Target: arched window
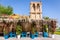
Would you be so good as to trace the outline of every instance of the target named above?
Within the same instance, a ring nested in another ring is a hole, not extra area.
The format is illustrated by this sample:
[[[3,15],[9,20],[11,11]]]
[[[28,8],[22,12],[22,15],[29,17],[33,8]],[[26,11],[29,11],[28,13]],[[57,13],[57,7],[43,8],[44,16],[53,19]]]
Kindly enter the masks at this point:
[[[40,6],[41,5],[37,4],[37,10],[38,8],[40,12]]]
[[[35,12],[35,4],[33,4],[33,8]]]

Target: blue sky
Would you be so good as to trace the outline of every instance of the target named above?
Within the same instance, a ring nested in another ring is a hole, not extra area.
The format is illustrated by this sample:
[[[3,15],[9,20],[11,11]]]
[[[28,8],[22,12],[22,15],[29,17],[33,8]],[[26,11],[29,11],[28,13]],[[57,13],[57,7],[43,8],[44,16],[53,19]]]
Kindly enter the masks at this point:
[[[8,6],[9,5],[13,7],[13,11],[15,14],[28,15],[29,15],[29,11],[30,3],[32,1],[39,1],[41,0],[0,0],[0,4],[5,5],[3,6]],[[42,9],[43,13],[42,11],[43,16],[47,16],[51,18],[57,19],[59,22],[60,18],[60,0],[42,0]]]

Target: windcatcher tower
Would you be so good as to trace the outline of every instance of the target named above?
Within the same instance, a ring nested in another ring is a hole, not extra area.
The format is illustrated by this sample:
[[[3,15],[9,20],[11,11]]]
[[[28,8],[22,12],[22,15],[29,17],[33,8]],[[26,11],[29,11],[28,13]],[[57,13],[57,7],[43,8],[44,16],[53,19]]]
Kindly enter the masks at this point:
[[[33,20],[41,20],[42,18],[42,3],[40,2],[31,2],[30,5],[30,19]]]

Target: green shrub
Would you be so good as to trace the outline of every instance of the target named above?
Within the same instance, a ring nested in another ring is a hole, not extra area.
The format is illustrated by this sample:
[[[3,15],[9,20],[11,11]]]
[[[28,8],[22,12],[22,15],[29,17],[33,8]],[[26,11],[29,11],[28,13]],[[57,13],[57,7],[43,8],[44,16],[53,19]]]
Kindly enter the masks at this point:
[[[43,30],[44,32],[48,32],[47,27],[48,29],[48,25],[43,25]]]
[[[8,34],[8,33],[4,27],[3,31],[4,35]]]
[[[56,31],[54,34],[60,35],[60,32]]]
[[[22,33],[22,27],[19,25],[17,25],[16,28],[16,34],[18,35]]]

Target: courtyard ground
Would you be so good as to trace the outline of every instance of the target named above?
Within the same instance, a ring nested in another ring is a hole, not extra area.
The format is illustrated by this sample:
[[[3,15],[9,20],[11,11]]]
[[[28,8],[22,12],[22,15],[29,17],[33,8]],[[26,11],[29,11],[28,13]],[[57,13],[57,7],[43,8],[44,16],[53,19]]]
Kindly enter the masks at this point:
[[[60,35],[55,35],[55,38],[48,38],[40,37],[32,39],[28,37],[24,38],[19,38],[21,39],[14,38],[4,39],[4,37],[0,37],[0,40],[60,40]]]

